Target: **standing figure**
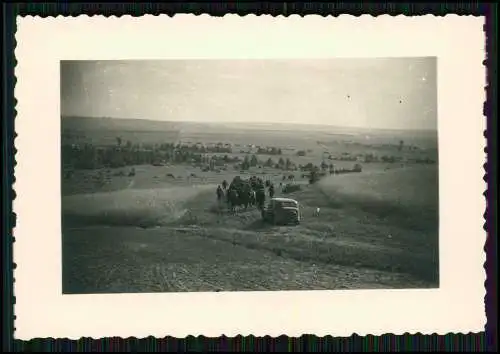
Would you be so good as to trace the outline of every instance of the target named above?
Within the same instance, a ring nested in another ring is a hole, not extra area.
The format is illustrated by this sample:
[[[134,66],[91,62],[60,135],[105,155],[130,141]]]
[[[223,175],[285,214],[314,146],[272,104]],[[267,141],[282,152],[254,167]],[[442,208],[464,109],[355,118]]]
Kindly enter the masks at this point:
[[[260,184],[255,192],[256,201],[257,207],[259,210],[263,210],[265,202],[266,195],[265,194],[265,189],[263,184]]]
[[[224,202],[224,192],[220,185],[219,184],[216,191],[217,199],[217,209],[218,213],[221,213],[222,211],[222,206]]]
[[[224,192],[221,187],[222,186],[218,185],[216,192],[218,202],[221,202],[222,201],[224,196]]]
[[[269,189],[269,197],[272,199],[274,195],[274,185],[272,184],[270,184]]]
[[[228,191],[227,196],[228,203],[229,205],[229,209],[232,214],[235,214],[239,205],[241,205],[239,198],[238,192],[236,189],[232,188],[231,187]]]

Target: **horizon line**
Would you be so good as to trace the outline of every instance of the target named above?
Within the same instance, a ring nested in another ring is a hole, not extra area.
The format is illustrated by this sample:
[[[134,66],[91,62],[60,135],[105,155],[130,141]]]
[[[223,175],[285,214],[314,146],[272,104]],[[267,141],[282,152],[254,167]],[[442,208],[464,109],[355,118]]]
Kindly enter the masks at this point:
[[[132,120],[165,123],[195,123],[211,125],[212,124],[218,124],[265,125],[269,126],[274,124],[285,125],[310,126],[315,127],[332,127],[346,129],[356,129],[379,130],[397,131],[434,132],[438,131],[437,126],[435,129],[431,128],[391,128],[359,126],[347,126],[330,124],[310,123],[284,122],[270,122],[238,121],[210,121],[188,120],[161,120],[149,118],[120,117],[98,116],[65,115],[61,114],[61,118],[81,118],[100,119],[123,120]]]

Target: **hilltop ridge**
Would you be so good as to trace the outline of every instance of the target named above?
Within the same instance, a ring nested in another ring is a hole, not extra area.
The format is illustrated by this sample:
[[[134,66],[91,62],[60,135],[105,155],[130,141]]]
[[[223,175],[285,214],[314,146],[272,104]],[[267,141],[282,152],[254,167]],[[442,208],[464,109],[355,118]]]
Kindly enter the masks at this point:
[[[326,129],[336,133],[353,134],[353,135],[370,132],[385,133],[401,133],[421,134],[425,135],[428,134],[435,135],[437,130],[413,130],[378,128],[368,128],[341,126],[326,124],[291,123],[273,122],[266,123],[260,122],[241,122],[237,121],[233,122],[215,121],[185,121],[163,120],[128,118],[106,117],[61,116],[63,125],[68,128],[123,130],[166,130],[205,129],[211,127],[217,127],[217,129],[240,129],[242,128],[252,130],[303,130],[324,132]]]

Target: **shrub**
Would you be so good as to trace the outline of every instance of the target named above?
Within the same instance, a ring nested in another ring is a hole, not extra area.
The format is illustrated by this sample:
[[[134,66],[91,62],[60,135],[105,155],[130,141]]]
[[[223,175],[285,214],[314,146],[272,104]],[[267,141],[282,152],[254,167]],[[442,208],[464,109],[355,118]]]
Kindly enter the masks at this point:
[[[290,193],[301,190],[301,186],[298,184],[286,184],[284,188],[283,189],[283,193]]]
[[[355,164],[353,168],[353,172],[361,172],[362,170],[362,168],[361,164]]]
[[[318,173],[315,171],[311,171],[309,178],[309,183],[312,184],[316,183],[320,178],[319,173]]]

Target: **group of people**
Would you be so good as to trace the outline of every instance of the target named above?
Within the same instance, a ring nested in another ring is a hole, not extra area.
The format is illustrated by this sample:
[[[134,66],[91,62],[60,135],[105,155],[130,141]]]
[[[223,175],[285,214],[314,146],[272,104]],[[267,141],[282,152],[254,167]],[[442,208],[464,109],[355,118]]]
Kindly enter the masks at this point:
[[[253,176],[246,180],[242,179],[237,175],[229,185],[225,179],[217,188],[216,193],[219,204],[223,203],[224,201],[228,203],[231,210],[235,211],[235,207],[242,206],[246,209],[250,206],[256,205],[260,209],[262,209],[264,205],[266,196],[265,189],[267,186],[269,198],[273,198],[275,192],[273,184],[269,181],[264,182],[260,177]]]

